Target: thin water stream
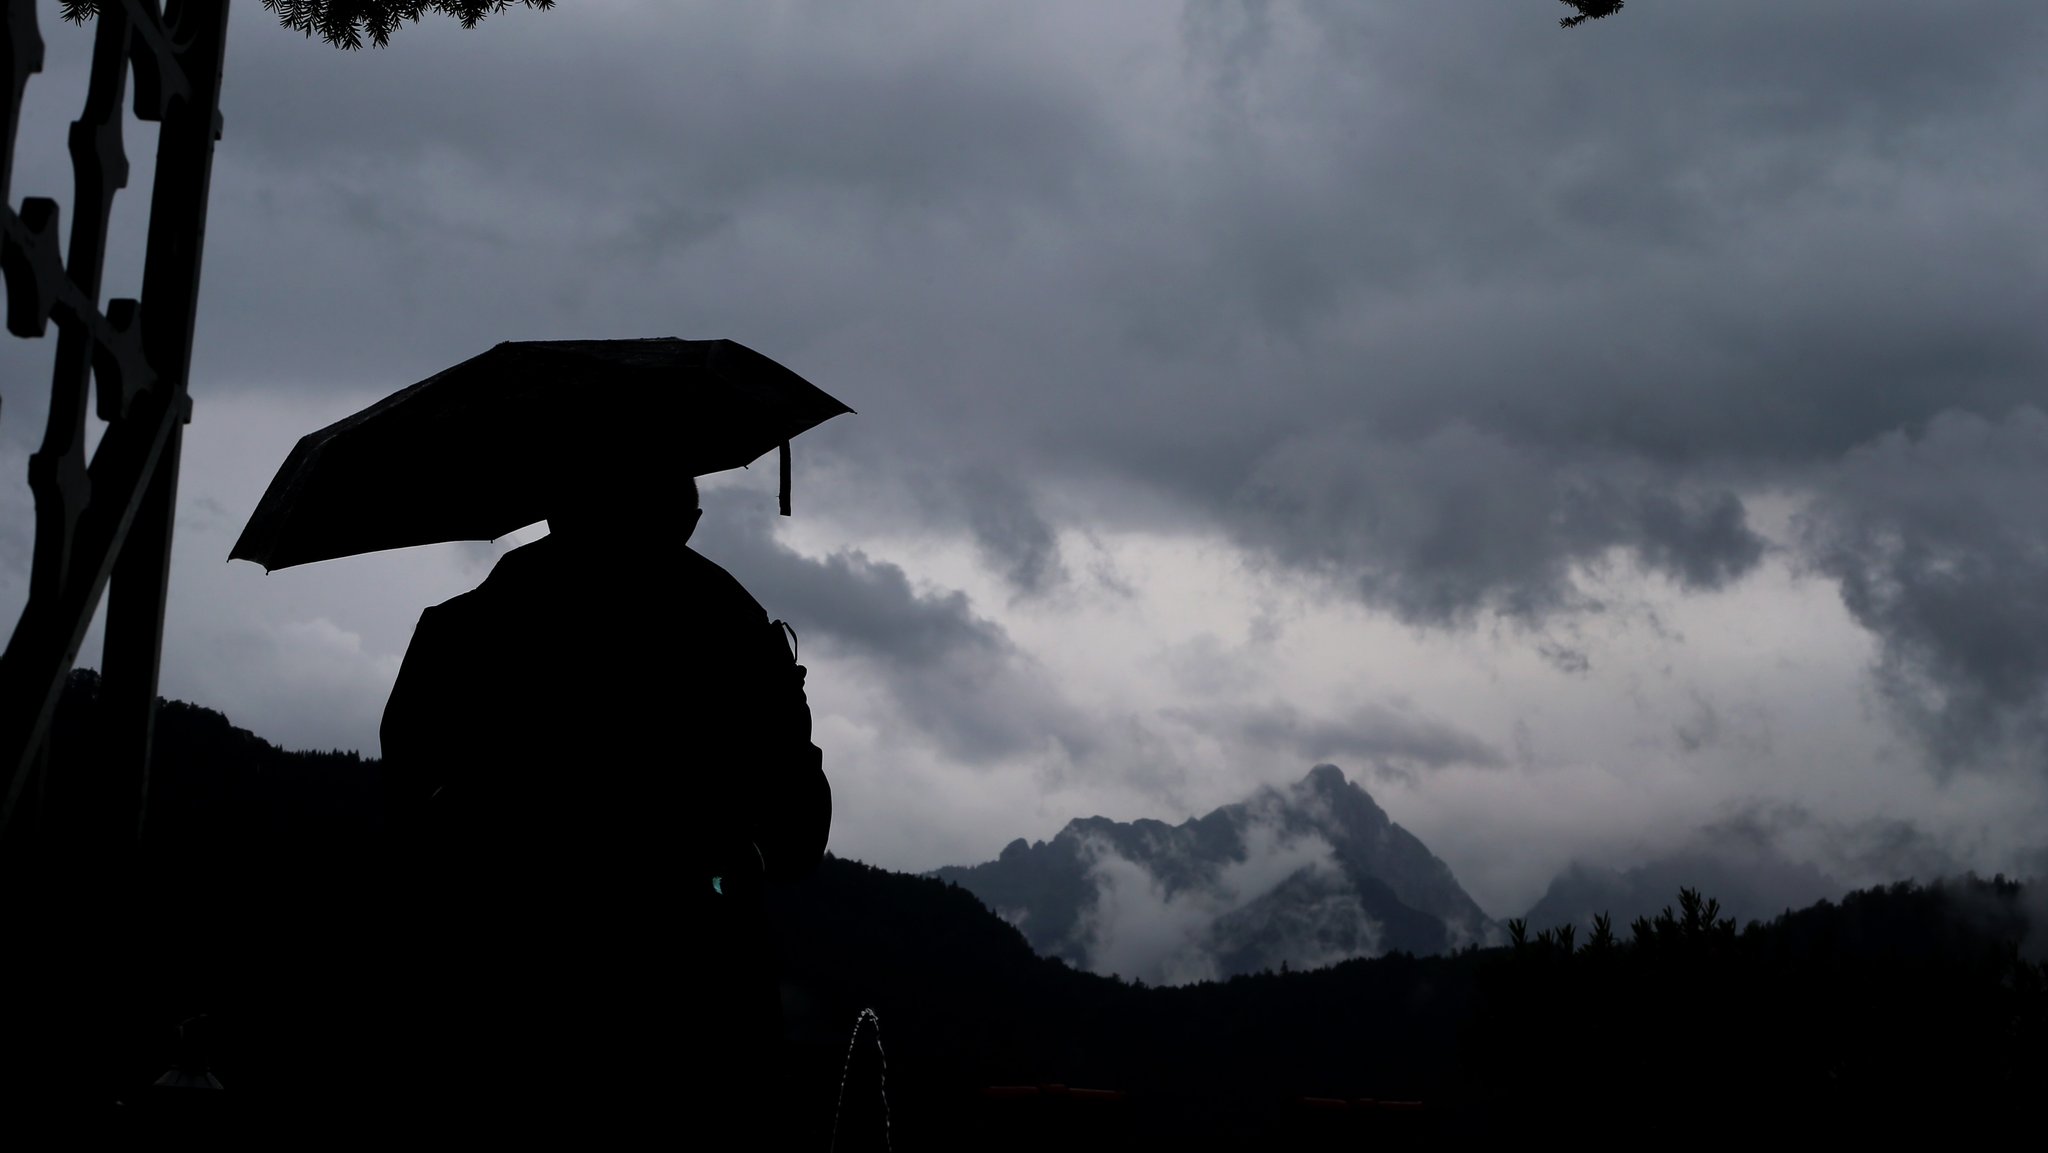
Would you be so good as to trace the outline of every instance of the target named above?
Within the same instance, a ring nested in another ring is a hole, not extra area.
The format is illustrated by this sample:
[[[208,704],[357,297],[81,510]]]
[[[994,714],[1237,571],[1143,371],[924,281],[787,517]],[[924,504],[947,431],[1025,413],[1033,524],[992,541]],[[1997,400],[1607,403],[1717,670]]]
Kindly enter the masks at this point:
[[[882,1108],[884,1151],[892,1149],[886,1079],[886,1057],[881,1040],[878,1016],[872,1008],[865,1008],[858,1016],[850,1039],[835,1110],[830,1150],[836,1150],[839,1122],[845,1103],[846,1086],[856,1045],[863,1025],[872,1022],[875,1048],[880,1072],[878,1082]]]

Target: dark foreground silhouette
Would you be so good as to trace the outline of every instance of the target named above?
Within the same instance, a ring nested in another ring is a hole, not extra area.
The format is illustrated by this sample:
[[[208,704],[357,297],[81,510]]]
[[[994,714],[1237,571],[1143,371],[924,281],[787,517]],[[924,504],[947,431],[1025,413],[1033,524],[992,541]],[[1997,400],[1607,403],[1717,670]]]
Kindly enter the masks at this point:
[[[612,493],[568,492],[553,511],[551,536],[503,555],[484,584],[423,614],[383,717],[384,783],[392,830],[389,954],[380,961],[394,1011],[385,1028],[409,1060],[393,1071],[418,1110],[568,1122],[580,1132],[692,1132],[756,1119],[780,1030],[774,957],[761,910],[766,886],[813,870],[825,848],[831,808],[798,666],[784,631],[732,576],[685,545],[699,514],[692,484],[678,507],[650,506],[651,476]]]
[[[1035,956],[1020,934],[959,887],[828,857],[810,878],[768,891],[763,904],[777,959],[784,1030],[764,1106],[797,1148],[826,1148],[845,1070],[839,1149],[880,1148],[884,1057],[892,1147],[905,1151],[1020,1148],[1330,1148],[1477,1135],[1528,1138],[1552,1132],[1666,1143],[1692,1135],[1824,1133],[1835,1139],[1908,1133],[1995,1134],[2048,1090],[2048,1001],[2041,967],[2021,955],[2030,892],[2011,882],[1967,880],[1869,890],[1740,929],[1710,915],[1704,898],[1596,940],[1525,937],[1521,946],[1427,958],[1400,956],[1180,988],[1141,988]],[[161,709],[147,912],[130,965],[140,989],[133,1029],[103,1097],[128,1099],[136,1127],[229,1128],[277,1148],[389,1115],[398,1045],[372,1024],[381,953],[363,944],[379,910],[373,886],[381,764],[349,754],[282,753],[209,710],[171,702]],[[150,1093],[148,1086],[178,1062],[177,1024],[204,1011],[212,1028],[204,1056],[225,1090]],[[93,676],[81,671],[60,710],[60,740],[89,730]],[[880,1017],[881,1055],[865,1035],[845,1071],[855,1020],[868,1007]],[[660,1040],[684,1059],[706,1054],[708,1041],[688,1025]],[[554,1061],[537,1061],[522,1081],[536,1097],[552,1092]],[[490,1128],[493,1113],[461,1114],[454,1128]],[[686,1005],[709,1007],[718,992],[680,992]],[[602,678],[616,688],[635,674],[621,666]]]

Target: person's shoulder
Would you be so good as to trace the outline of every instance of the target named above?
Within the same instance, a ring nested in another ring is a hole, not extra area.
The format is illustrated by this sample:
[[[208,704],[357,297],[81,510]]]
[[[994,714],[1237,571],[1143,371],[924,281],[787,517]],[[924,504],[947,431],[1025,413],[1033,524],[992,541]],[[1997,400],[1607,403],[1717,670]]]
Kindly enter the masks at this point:
[[[734,607],[744,607],[765,617],[765,610],[741,582],[720,565],[685,545],[681,552],[675,575],[683,595],[727,603]]]
[[[499,557],[483,581],[470,590],[441,603],[437,608],[454,610],[449,616],[497,610],[512,604],[530,604],[544,597],[547,590],[560,583],[563,565],[568,558],[560,547],[554,545],[552,536],[514,548]]]
[[[547,578],[561,562],[561,551],[554,537],[549,536],[510,550],[499,557],[485,580],[476,591],[504,589]]]
[[[539,548],[548,542],[544,539],[507,552],[498,559],[491,571],[477,586],[423,610],[419,624],[420,629],[447,630],[497,616],[506,602],[528,600],[525,594],[549,579],[555,560],[551,550]]]

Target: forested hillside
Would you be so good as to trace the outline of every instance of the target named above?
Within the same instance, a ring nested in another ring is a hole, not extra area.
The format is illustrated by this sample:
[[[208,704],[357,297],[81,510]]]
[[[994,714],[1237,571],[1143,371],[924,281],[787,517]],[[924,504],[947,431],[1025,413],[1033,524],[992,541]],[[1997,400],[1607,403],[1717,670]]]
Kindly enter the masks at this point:
[[[1909,1123],[1972,1131],[2030,1115],[2048,1084],[2048,1003],[2041,966],[2029,958],[2028,890],[2003,878],[1875,888],[1740,929],[1707,897],[1687,890],[1659,917],[1535,935],[1513,922],[1510,946],[1419,958],[1400,953],[1309,972],[1269,972],[1167,988],[1095,976],[1033,953],[1022,934],[957,885],[829,857],[813,877],[773,893],[789,1038],[783,1120],[827,1140],[854,1024],[863,1008],[879,1015],[895,1148],[940,1150],[1059,1140],[1068,1147],[1254,1148],[1284,1132],[1309,1143],[1414,1133],[1620,1135],[1623,1123],[1718,1132],[1763,1125],[1890,1133]],[[381,930],[380,903],[400,879],[378,868],[377,762],[348,754],[284,753],[204,708],[163,705],[149,835],[152,924],[134,970],[149,989],[149,1014],[136,1024],[133,1091],[169,1064],[176,1022],[206,1012],[211,1059],[230,1109],[305,1117],[344,1106],[362,1116],[376,1111],[380,981],[460,981],[461,974],[431,973]],[[864,1040],[849,1073],[841,1149],[880,1133],[879,1061]],[[79,673],[62,707],[56,748],[78,748],[91,727],[93,677]],[[1123,1096],[1016,1091],[1046,1084],[1115,1091]],[[702,1060],[683,1029],[665,1059]],[[677,947],[717,948],[678,925]]]

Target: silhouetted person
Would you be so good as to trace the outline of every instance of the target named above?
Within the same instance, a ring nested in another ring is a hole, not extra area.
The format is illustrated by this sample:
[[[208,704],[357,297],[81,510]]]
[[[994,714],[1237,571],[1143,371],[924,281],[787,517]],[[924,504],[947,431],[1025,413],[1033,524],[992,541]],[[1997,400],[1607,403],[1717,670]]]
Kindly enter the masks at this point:
[[[550,536],[504,555],[480,587],[423,612],[384,715],[382,736],[402,917],[390,960],[396,1037],[417,1100],[489,1124],[547,1115],[578,1128],[657,1126],[649,1134],[757,1129],[780,1034],[779,986],[759,900],[765,881],[808,873],[824,852],[831,800],[810,736],[802,673],[780,627],[726,571],[685,546],[700,516],[694,482],[662,477],[654,464],[622,465],[560,488],[549,514]]]

